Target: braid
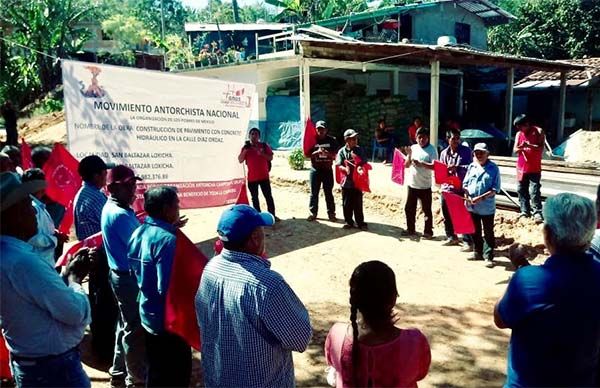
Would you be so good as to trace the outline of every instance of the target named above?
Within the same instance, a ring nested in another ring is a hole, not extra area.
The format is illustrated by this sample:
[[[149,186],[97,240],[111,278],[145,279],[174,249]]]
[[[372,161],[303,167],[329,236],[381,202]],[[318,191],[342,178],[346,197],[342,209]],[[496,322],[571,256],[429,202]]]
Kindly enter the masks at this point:
[[[359,360],[360,356],[359,351],[358,334],[357,313],[357,309],[356,305],[351,305],[351,312],[350,317],[353,335],[352,352],[352,369],[354,386],[359,386],[358,378],[359,364]]]

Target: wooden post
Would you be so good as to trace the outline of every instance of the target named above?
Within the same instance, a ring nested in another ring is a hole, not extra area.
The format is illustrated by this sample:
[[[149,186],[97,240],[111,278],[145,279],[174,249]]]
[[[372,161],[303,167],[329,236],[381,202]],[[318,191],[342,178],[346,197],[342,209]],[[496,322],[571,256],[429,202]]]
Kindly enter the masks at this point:
[[[457,101],[457,114],[461,119],[464,113],[464,79],[462,74],[458,76],[458,85],[457,94],[458,92]]]
[[[590,85],[588,85],[592,82],[588,82],[587,99],[586,116],[585,129],[591,131],[593,126],[593,109],[594,91],[593,87]]]
[[[438,142],[438,134],[439,112],[439,96],[440,74],[440,61],[436,59],[431,61],[431,81],[430,104],[430,142],[433,146],[437,148]]]
[[[505,126],[505,130],[508,140],[509,148],[512,140],[513,104],[514,90],[514,68],[509,68],[507,72],[507,81],[505,99],[505,118],[504,122]]]
[[[556,139],[556,143],[560,144],[564,136],[564,122],[566,103],[566,72],[562,70],[560,80],[559,110],[558,108],[559,114],[557,126]]]

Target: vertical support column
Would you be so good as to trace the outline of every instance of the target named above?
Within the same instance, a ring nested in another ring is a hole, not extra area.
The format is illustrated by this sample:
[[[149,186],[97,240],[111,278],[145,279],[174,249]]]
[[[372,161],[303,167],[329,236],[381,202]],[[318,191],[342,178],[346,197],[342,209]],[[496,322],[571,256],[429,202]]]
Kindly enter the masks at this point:
[[[255,33],[255,60],[258,60],[259,58],[259,44],[258,33]],[[209,0],[209,4],[210,3],[212,2]]]
[[[594,92],[594,88],[590,86],[588,86],[587,94],[586,113],[585,129],[590,131],[592,130],[593,122],[593,108]]]
[[[462,118],[464,114],[464,79],[463,74],[458,75],[457,102],[457,113],[460,118]]]
[[[514,68],[509,68],[507,72],[505,104],[504,127],[508,140],[510,146],[512,139],[513,104],[514,94]]]
[[[431,61],[431,81],[430,104],[430,141],[437,149],[438,141],[438,134],[439,112],[439,96],[440,74],[440,61],[436,59]]]
[[[310,99],[310,66],[305,59],[301,59],[299,64],[300,80],[300,117],[301,125],[304,126],[306,121],[310,116],[310,110],[311,106]]]
[[[560,80],[559,110],[558,108],[559,114],[557,125],[556,139],[557,145],[561,142],[564,136],[564,122],[566,103],[566,72],[562,70]]]
[[[392,74],[392,93],[395,97],[396,96],[400,94],[399,89],[399,72],[398,70],[394,70]]]

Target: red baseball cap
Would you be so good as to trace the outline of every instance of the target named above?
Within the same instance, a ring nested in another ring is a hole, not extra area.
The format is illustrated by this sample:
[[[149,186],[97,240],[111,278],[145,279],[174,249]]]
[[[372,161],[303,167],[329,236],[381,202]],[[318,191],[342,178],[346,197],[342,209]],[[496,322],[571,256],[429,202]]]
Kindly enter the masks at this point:
[[[108,171],[107,178],[107,184],[121,183],[125,183],[132,180],[142,180],[142,178],[136,176],[133,170],[128,167],[124,165],[118,165]]]

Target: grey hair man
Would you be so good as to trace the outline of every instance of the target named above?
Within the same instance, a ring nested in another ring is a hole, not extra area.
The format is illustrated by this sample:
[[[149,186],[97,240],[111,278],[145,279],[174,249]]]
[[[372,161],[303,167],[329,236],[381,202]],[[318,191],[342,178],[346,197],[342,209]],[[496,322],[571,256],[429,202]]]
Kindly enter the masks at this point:
[[[544,209],[544,225],[543,232],[545,244],[551,256],[541,266],[530,266],[524,257],[510,258],[518,269],[510,281],[504,296],[495,304],[494,319],[498,328],[512,328],[509,352],[506,386],[592,386],[597,383],[598,361],[600,354],[600,268],[600,263],[587,252],[596,227],[597,217],[595,207],[591,200],[574,194],[562,193],[547,200]]]

